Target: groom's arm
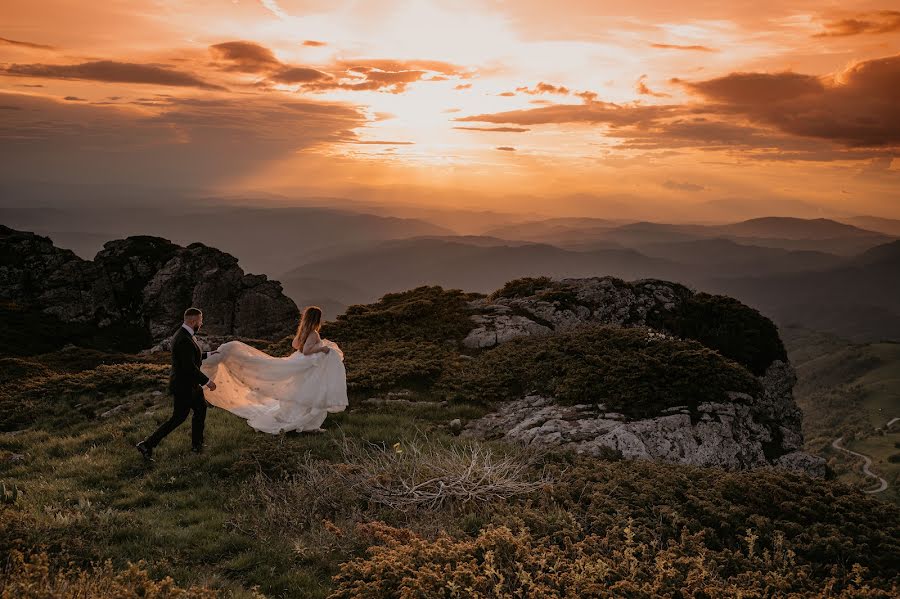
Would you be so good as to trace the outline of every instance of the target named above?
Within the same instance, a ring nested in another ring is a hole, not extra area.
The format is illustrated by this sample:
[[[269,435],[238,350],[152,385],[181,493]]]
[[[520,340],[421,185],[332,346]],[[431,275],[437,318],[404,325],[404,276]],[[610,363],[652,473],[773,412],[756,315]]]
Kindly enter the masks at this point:
[[[187,343],[182,342],[174,347],[175,360],[181,372],[186,373],[194,383],[200,386],[206,385],[210,379],[195,365],[193,357],[194,348],[192,342],[189,346]]]

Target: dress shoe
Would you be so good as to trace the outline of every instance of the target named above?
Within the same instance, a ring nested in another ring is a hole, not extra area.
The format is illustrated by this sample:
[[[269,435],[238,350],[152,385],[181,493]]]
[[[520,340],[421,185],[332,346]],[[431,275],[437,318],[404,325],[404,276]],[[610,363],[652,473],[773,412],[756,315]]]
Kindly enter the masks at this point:
[[[153,457],[153,449],[149,447],[142,441],[136,445],[136,448],[143,457],[145,461],[151,462],[155,461]]]
[[[205,444],[200,444],[202,445],[193,445],[191,451],[197,454],[200,454],[204,452],[205,448]]]

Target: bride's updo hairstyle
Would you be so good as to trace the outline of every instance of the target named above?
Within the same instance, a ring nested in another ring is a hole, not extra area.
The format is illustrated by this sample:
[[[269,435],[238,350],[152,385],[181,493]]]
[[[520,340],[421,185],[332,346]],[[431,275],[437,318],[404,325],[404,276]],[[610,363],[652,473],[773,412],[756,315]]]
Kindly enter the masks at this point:
[[[322,310],[316,306],[309,306],[304,310],[298,328],[299,344],[302,349],[307,339],[312,330],[319,331],[321,326]]]

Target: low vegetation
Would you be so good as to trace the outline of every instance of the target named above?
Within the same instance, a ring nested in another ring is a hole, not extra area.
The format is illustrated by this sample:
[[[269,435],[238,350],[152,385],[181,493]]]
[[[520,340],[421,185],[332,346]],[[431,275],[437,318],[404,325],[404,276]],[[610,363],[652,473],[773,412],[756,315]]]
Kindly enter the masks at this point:
[[[355,305],[348,307],[345,313],[323,327],[322,335],[339,342],[360,341],[423,341],[437,343],[461,340],[473,326],[469,316],[471,312],[467,303],[482,295],[455,290],[446,290],[437,286],[423,286],[406,292],[385,294],[377,303],[365,305]]]
[[[459,425],[488,413],[487,400],[507,400],[531,392],[551,394],[564,403],[602,402],[611,410],[634,414],[723,399],[728,391],[759,392],[759,382],[746,367],[697,341],[673,339],[638,328],[583,327],[545,338],[524,338],[469,355],[458,344],[468,330],[468,294],[425,287],[356,308],[322,332],[344,346],[352,402],[347,412],[328,416],[323,434],[260,435],[227,411],[209,410],[206,454],[190,453],[189,426],[175,432],[157,449],[155,465],[144,464],[132,446],[170,415],[165,359],[60,349],[35,357],[0,356],[0,494],[0,597],[222,597],[348,598],[460,596],[503,597],[895,597],[900,591],[900,509],[838,481],[813,480],[773,469],[738,472],[560,453],[524,454],[520,448],[456,437]],[[410,389],[412,399],[454,399],[448,402],[367,400],[395,389]],[[544,285],[539,280],[504,293],[527,293]],[[268,347],[279,354],[290,353],[287,339]]]
[[[786,351],[773,322],[755,310],[731,297],[698,293],[683,301],[673,313],[659,312],[647,323],[651,326],[665,330],[679,337],[695,340],[744,366],[756,375],[762,375],[774,360],[787,360]]]
[[[760,383],[741,366],[696,342],[651,336],[646,329],[587,326],[546,337],[528,337],[518,338],[486,351],[475,360],[463,360],[441,381],[449,396],[457,400],[493,401],[515,399],[533,393],[551,396],[562,402],[603,404],[607,409],[635,416],[658,414],[663,409],[678,406],[695,407],[703,401],[729,401],[727,391],[755,393],[761,391]]]
[[[33,554],[27,557],[15,550],[7,557],[5,569],[0,580],[0,599],[108,599],[113,597],[119,599],[214,599],[220,595],[212,589],[193,586],[187,589],[179,588],[170,577],[156,581],[142,568],[143,564],[129,564],[124,570],[115,570],[111,561],[83,569],[75,566],[53,567],[47,553]]]

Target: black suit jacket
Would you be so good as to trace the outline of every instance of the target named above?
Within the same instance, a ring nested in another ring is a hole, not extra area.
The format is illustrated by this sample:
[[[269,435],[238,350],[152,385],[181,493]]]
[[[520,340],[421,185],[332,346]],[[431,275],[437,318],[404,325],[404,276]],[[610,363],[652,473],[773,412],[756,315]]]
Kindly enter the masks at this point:
[[[193,338],[184,328],[180,327],[173,338],[172,347],[172,365],[170,377],[170,391],[174,394],[192,393],[200,389],[199,388],[210,380],[200,369],[201,363],[207,356],[207,352],[203,352]]]

